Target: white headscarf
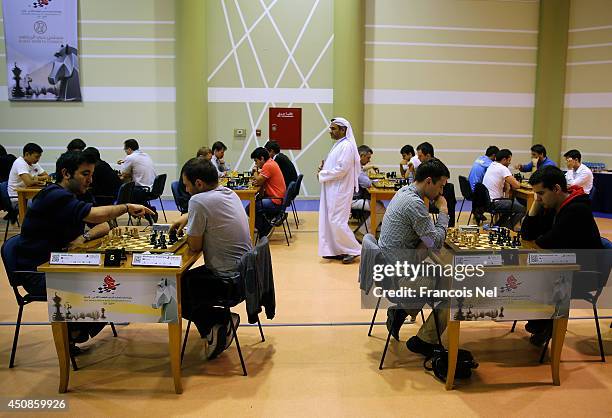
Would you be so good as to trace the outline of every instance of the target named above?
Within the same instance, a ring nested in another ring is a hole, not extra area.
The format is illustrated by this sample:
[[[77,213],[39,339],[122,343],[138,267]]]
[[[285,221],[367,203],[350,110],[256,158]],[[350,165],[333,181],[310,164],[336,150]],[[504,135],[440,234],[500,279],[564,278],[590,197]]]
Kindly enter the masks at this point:
[[[351,124],[346,119],[339,117],[331,119],[331,122],[339,126],[346,127],[346,134],[345,136],[350,143],[353,150],[354,158],[354,188],[355,192],[359,192],[359,184],[358,182],[359,174],[361,171],[361,167],[360,158],[355,138],[353,132]]]

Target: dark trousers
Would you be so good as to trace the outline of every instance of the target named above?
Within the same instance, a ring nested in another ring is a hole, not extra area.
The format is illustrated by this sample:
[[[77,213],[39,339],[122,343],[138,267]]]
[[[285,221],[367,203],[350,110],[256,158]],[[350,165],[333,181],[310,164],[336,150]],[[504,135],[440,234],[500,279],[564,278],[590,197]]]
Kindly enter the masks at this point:
[[[181,297],[182,317],[192,321],[195,325],[203,338],[209,333],[215,324],[230,324],[227,309],[222,306],[233,306],[241,300],[241,292],[239,286],[239,274],[232,277],[221,277],[205,266],[200,266],[187,271],[183,276],[181,282]]]
[[[75,323],[69,322],[68,324],[69,338],[72,343],[83,343],[100,332],[107,323]],[[46,278],[45,274],[33,273],[22,277],[22,286],[28,293],[34,296],[46,296]]]

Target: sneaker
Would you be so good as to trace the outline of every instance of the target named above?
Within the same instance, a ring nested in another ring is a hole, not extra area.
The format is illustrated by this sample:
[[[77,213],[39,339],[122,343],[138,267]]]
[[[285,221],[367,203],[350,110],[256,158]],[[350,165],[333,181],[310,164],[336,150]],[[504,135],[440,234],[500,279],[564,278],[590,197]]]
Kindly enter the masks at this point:
[[[547,341],[550,337],[549,333],[545,332],[540,332],[542,333],[536,333],[532,335],[529,339],[530,343],[535,346],[540,347],[544,346]]]
[[[335,255],[333,256],[322,256],[322,258],[326,259],[341,260],[347,255]]]
[[[439,344],[434,344],[428,343],[424,341],[417,336],[413,336],[407,341],[406,345],[409,350],[414,353],[420,354],[426,357],[431,357],[435,348],[440,347]]]
[[[220,353],[224,351],[226,343],[227,329],[226,324],[215,324],[209,333],[206,337],[208,347],[206,355],[207,359],[211,360],[217,357]]]
[[[359,257],[359,255],[347,255],[342,259],[342,263],[345,264],[350,264],[354,262],[357,257]]]
[[[544,332],[548,327],[549,329],[549,324],[550,320],[529,320],[525,325],[525,330],[530,333],[532,334],[536,334]]]
[[[232,330],[232,327],[228,326],[227,327],[227,331],[225,349],[229,348],[229,347],[233,341],[234,337],[234,334]],[[235,329],[237,330],[240,323],[240,318],[239,314],[235,313],[231,313],[231,320]]]

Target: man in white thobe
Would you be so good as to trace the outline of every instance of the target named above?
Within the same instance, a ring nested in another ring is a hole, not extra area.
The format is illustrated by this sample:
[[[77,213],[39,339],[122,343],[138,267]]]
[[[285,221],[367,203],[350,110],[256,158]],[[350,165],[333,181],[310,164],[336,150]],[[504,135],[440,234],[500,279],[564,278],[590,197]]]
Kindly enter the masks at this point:
[[[340,259],[346,264],[352,263],[360,254],[361,248],[348,224],[353,194],[358,191],[358,177],[361,170],[360,158],[351,125],[346,119],[340,118],[331,119],[330,130],[331,138],[336,141],[327,158],[319,168],[318,179],[321,184],[321,192],[319,214],[319,255],[325,258]]]

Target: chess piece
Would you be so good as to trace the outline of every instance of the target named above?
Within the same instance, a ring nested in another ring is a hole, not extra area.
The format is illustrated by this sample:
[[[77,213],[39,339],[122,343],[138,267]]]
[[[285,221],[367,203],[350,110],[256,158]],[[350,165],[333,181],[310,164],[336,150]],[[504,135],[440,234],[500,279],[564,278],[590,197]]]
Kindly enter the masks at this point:
[[[100,310],[102,315],[101,316],[100,318],[102,319],[106,319],[105,312],[105,308],[101,308]]]
[[[171,230],[169,234],[169,244],[172,245],[178,241],[176,230]]]
[[[150,236],[150,244],[152,245],[156,245],[157,241],[157,234],[155,230]]]
[[[12,70],[13,76],[13,80],[15,80],[15,85],[11,91],[11,94],[13,98],[21,98],[25,97],[25,93],[23,89],[20,84],[21,80],[20,76],[22,72],[22,71],[14,62],[14,67]]]

